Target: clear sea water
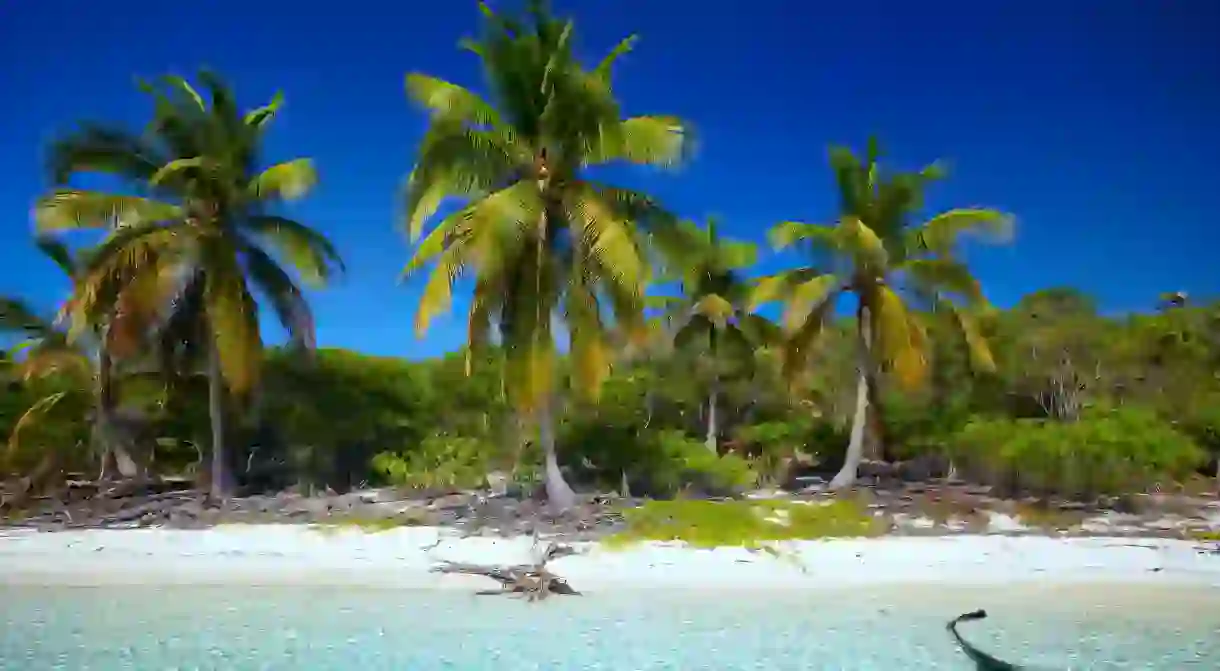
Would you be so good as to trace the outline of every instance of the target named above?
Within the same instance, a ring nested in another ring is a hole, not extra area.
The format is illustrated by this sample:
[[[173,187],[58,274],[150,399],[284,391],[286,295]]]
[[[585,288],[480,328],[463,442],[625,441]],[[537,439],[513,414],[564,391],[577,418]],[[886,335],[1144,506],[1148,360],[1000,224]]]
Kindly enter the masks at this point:
[[[499,597],[478,597],[461,591],[304,587],[45,587],[0,585],[0,669],[94,671],[187,669],[329,671],[535,670],[762,670],[851,669],[888,671],[973,668],[943,629],[947,618],[983,606],[992,617],[962,626],[967,636],[989,653],[1040,669],[1220,669],[1220,591],[1171,587],[948,589],[890,588],[859,592],[627,592],[552,599],[533,604]]]

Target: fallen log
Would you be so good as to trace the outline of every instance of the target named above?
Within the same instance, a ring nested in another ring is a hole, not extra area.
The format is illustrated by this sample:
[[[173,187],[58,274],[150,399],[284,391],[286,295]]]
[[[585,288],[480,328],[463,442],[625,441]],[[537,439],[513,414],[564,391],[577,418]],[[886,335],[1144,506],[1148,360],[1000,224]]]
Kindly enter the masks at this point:
[[[551,544],[538,562],[532,565],[494,566],[445,561],[430,569],[436,573],[477,575],[487,577],[500,583],[502,589],[498,590],[478,592],[477,595],[495,595],[508,594],[523,597],[532,602],[546,598],[552,594],[567,595],[581,595],[581,593],[570,586],[566,580],[548,571],[544,565],[551,559],[576,553],[571,547]]]
[[[121,499],[107,499],[119,503],[122,507],[110,513],[98,513],[96,505],[105,499],[96,499],[92,508],[87,503],[71,507],[53,500],[57,509],[23,518],[16,526],[62,525],[62,528],[76,529],[85,528],[104,528],[139,520],[147,515],[156,515],[167,514],[182,504],[195,500],[202,500],[202,493],[187,491],[173,491],[141,497],[133,497],[128,502]]]
[[[114,513],[101,516],[81,525],[84,526],[97,526],[104,527],[138,520],[150,514],[166,514],[189,500],[202,499],[202,495],[195,492],[176,491],[140,498],[141,504],[124,508]]]

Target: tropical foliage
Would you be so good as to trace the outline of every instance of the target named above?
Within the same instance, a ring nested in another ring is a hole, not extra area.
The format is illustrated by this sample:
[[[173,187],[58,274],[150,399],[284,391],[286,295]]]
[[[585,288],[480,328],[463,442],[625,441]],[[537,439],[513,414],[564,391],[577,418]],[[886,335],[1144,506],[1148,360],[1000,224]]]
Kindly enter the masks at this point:
[[[499,14],[482,5],[483,33],[462,45],[481,61],[486,76],[482,92],[421,73],[406,76],[407,96],[426,112],[427,130],[415,153],[403,195],[403,228],[414,247],[404,275],[420,282],[416,328],[423,332],[457,292],[470,292],[467,336],[459,352],[420,362],[314,347],[314,324],[303,286],[324,284],[343,266],[328,239],[293,218],[289,202],[304,196],[318,179],[308,158],[266,163],[262,143],[283,98],[245,112],[220,77],[201,71],[194,84],[173,75],[142,86],[153,105],[144,131],[91,122],[60,136],[49,148],[50,191],[36,205],[37,245],[72,279],[72,289],[61,305],[37,310],[16,296],[0,300],[3,340],[0,433],[10,437],[0,473],[30,488],[53,488],[67,478],[193,474],[216,495],[293,486],[345,489],[373,483],[441,491],[495,482],[529,495],[537,487],[561,510],[577,501],[572,487],[666,498],[688,494],[732,495],[756,486],[803,486],[810,475],[825,474],[836,489],[852,486],[866,460],[901,460],[929,476],[962,476],[1016,494],[1084,499],[1126,491],[1192,485],[1199,474],[1220,475],[1220,308],[1173,291],[1140,315],[1106,316],[1080,291],[1052,286],[1006,308],[991,306],[960,252],[967,235],[1002,240],[1013,230],[1009,214],[974,206],[926,216],[923,195],[943,173],[936,164],[914,172],[894,171],[873,141],[860,154],[838,147],[829,153],[840,203],[827,224],[782,222],[769,233],[772,246],[804,252],[807,264],[760,277],[754,245],[722,236],[719,224],[684,221],[646,193],[602,180],[606,164],[675,167],[689,158],[691,127],[675,117],[623,115],[611,78],[618,58],[635,44],[629,37],[592,65],[576,59],[576,27],[533,2],[522,15]],[[292,335],[282,347],[264,349],[258,316],[266,306]],[[82,173],[102,173],[117,187],[111,193],[78,187]],[[72,253],[64,246],[75,229],[93,229],[95,237]]]

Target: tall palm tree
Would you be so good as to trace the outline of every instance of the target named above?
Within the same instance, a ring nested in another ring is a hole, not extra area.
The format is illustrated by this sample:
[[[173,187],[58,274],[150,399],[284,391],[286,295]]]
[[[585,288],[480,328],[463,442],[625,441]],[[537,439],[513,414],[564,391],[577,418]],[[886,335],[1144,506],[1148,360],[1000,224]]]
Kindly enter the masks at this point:
[[[830,160],[840,192],[840,218],[836,224],[780,223],[769,234],[777,249],[799,244],[812,255],[815,265],[777,274],[760,281],[755,298],[756,304],[782,297],[786,302],[784,367],[790,376],[807,365],[811,348],[841,294],[852,293],[856,300],[855,317],[858,383],[851,435],[845,464],[829,485],[833,490],[853,486],[863,453],[864,434],[872,392],[881,371],[889,372],[903,387],[920,384],[926,371],[926,331],[912,305],[931,305],[952,312],[969,346],[974,367],[985,370],[993,367],[990,352],[976,325],[976,310],[987,307],[980,286],[954,252],[961,235],[974,232],[1003,236],[1011,229],[1008,215],[989,209],[952,209],[917,225],[910,220],[921,207],[924,186],[943,175],[936,163],[913,173],[888,174],[879,166],[880,149],[873,139],[863,159],[843,147],[830,150]]]
[[[726,366],[751,369],[756,351],[770,342],[776,332],[771,322],[747,310],[750,286],[739,273],[753,264],[757,254],[753,244],[721,238],[716,220],[709,220],[703,228],[684,221],[679,235],[673,236],[680,244],[670,246],[667,252],[675,267],[671,271],[677,276],[682,296],[656,296],[653,301],[664,308],[668,322],[675,324],[674,348],[704,355],[709,367],[705,446],[709,451],[718,452],[718,433],[717,410],[722,370]]]
[[[574,386],[595,395],[610,365],[604,334],[609,319],[632,328],[640,322],[647,267],[642,230],[673,219],[644,194],[589,179],[586,168],[616,162],[669,166],[680,162],[686,143],[685,125],[676,118],[659,116],[622,117],[610,86],[611,65],[634,44],[634,36],[621,41],[594,69],[587,69],[573,56],[574,24],[551,17],[544,2],[532,2],[523,17],[500,16],[481,3],[485,27],[483,39],[462,43],[482,61],[490,95],[488,99],[458,85],[420,73],[406,77],[407,94],[430,114],[430,122],[405,189],[406,226],[412,242],[419,242],[403,276],[411,276],[426,265],[435,264],[421,296],[416,319],[417,332],[425,331],[434,315],[448,307],[456,277],[472,274],[474,295],[469,312],[468,339],[471,351],[478,351],[495,333],[505,351],[505,387],[518,412],[535,421],[546,457],[546,490],[552,506],[563,510],[574,504],[574,494],[562,476],[555,453],[554,408],[556,344],[553,325],[563,319],[569,334]],[[465,201],[457,211],[441,219],[421,241],[424,225],[447,196]]]
[[[62,188],[41,201],[35,217],[41,232],[78,228],[111,229],[79,276],[68,313],[86,315],[107,310],[140,317],[151,326],[172,321],[171,315],[195,307],[196,339],[207,353],[212,440],[211,496],[226,497],[231,484],[225,456],[223,414],[226,392],[241,397],[257,384],[262,346],[253,287],[266,296],[280,321],[298,341],[313,345],[313,319],[303,292],[272,253],[278,254],[307,283],[321,286],[342,263],[335,249],[322,235],[276,210],[277,204],[304,196],[317,181],[312,161],[302,158],[264,167],[259,154],[264,133],[283,103],[278,94],[268,105],[242,113],[230,89],[218,77],[206,71],[198,74],[207,98],[185,80],[171,75],[141,87],[154,99],[154,118],[143,135],[113,126],[90,124],[56,142],[51,149],[51,170],[58,185],[77,172],[104,172],[125,179],[140,195],[104,193]]]

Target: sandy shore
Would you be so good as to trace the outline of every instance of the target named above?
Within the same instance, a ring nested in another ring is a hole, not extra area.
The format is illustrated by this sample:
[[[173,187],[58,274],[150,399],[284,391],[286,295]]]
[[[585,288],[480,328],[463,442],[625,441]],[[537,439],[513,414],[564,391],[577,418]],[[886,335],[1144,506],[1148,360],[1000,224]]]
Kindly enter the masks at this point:
[[[782,543],[775,554],[738,548],[707,550],[657,543],[614,549],[576,544],[583,553],[554,560],[548,567],[582,591],[629,588],[818,589],[886,584],[905,585],[999,586],[1019,582],[1065,585],[1111,583],[1157,585],[1193,585],[1220,589],[1220,554],[1201,551],[1197,543],[1158,539],[1009,537],[995,535],[927,538],[903,537]],[[44,533],[22,530],[0,532],[0,584],[93,585],[124,584],[347,584],[424,588],[486,588],[490,582],[478,577],[435,574],[429,570],[440,561],[503,565],[529,563],[536,552],[531,538],[462,538],[447,529],[420,527],[374,533],[283,525],[228,525],[205,531],[178,531],[155,529]]]

